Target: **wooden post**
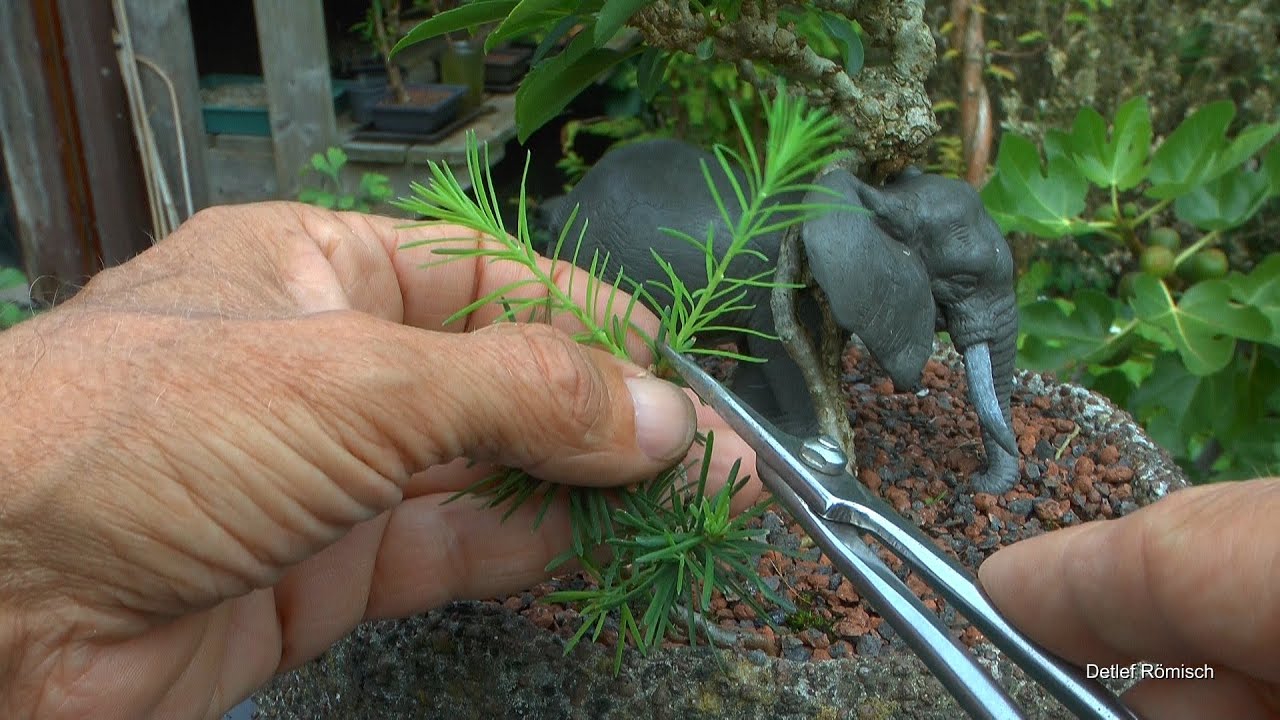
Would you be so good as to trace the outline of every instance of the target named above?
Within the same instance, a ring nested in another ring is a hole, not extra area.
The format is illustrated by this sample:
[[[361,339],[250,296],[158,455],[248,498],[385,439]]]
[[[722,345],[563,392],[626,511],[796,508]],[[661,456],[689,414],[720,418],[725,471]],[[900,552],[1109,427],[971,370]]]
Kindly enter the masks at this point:
[[[108,267],[126,261],[151,245],[147,200],[140,162],[135,146],[127,101],[111,34],[103,30],[112,27],[113,15],[110,3],[99,0],[58,0],[68,75],[72,89],[84,162],[84,174],[92,199],[92,220],[97,240],[96,251],[103,266]]]
[[[190,181],[194,208],[198,210],[208,204],[208,185],[206,165],[207,142],[202,114],[194,44],[186,0],[124,0],[134,49],[137,54],[151,61],[172,81],[177,97],[177,118],[170,104],[168,86],[149,68],[139,68],[143,89],[151,111],[149,117],[167,178],[180,208],[186,204],[182,200],[182,162],[184,157]],[[175,128],[182,133],[184,147],[180,149]]]
[[[77,145],[69,141],[67,133],[74,127],[74,111],[55,100],[66,100],[67,87],[56,93],[56,86],[66,83],[56,28],[56,14],[48,3],[22,0],[0,3],[0,86],[6,89],[0,108],[0,139],[11,189],[24,268],[29,277],[37,281],[32,294],[45,302],[64,296],[63,287],[78,285],[97,268],[87,216],[88,202],[74,173],[81,162]]]
[[[297,195],[300,172],[312,154],[337,143],[337,135],[322,0],[253,0],[265,83],[267,89],[278,191],[281,198],[291,198]]]

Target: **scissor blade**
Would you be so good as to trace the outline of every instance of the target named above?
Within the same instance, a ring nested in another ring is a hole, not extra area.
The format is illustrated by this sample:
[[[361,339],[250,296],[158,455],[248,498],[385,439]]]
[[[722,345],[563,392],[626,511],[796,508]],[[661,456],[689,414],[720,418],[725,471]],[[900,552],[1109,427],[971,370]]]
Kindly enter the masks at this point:
[[[781,471],[804,472],[787,444],[794,438],[757,413],[725,386],[707,373],[696,363],[665,345],[659,345],[659,352],[696,394],[717,412],[720,416],[757,454],[757,460]]]

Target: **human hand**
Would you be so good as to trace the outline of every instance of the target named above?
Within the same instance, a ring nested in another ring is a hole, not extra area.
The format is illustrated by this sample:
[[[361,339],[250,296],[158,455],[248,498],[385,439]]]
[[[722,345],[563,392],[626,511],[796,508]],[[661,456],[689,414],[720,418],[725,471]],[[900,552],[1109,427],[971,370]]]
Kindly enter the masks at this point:
[[[568,545],[567,508],[556,505],[534,534],[532,506],[501,523],[501,512],[442,501],[500,465],[519,466],[547,480],[604,485],[637,481],[675,463],[690,447],[694,409],[685,393],[602,351],[573,344],[568,319],[546,326],[487,325],[500,310],[490,307],[446,328],[441,323],[456,310],[524,275],[513,264],[460,262],[423,270],[432,249],[397,250],[409,240],[460,236],[458,246],[480,242],[459,228],[396,229],[399,221],[276,203],[203,211],[164,241],[121,268],[104,271],[64,306],[0,335],[0,389],[7,427],[0,451],[0,718],[215,718],[275,674],[319,654],[363,619],[409,615],[461,597],[484,597],[525,588],[543,578],[546,563]],[[734,459],[755,460],[738,438],[722,432],[714,461],[723,476]],[[579,269],[561,265],[560,286],[586,287]],[[634,319],[652,333],[657,320],[641,310]],[[737,497],[740,506],[755,500],[755,485]],[[699,409],[700,421],[715,427],[713,415]]]
[[[1078,665],[1126,666],[1145,661],[1171,667],[1200,667],[1207,664],[1213,669],[1213,679],[1144,679],[1127,692],[1122,699],[1142,717],[1157,720],[1220,718],[1244,720],[1280,717],[1280,547],[1280,478],[1197,487],[1179,491],[1124,518],[1055,531],[1002,549],[981,565],[979,576],[992,601],[1018,627],[1053,652]]]

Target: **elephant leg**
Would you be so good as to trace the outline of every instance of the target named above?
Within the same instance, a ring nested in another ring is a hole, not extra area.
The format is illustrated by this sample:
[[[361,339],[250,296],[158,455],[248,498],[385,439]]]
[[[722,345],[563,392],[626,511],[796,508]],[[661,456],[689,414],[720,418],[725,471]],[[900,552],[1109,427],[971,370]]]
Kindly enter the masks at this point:
[[[744,363],[739,366],[739,371],[747,370],[749,376],[764,386],[760,406],[753,404],[764,416],[783,430],[798,435],[805,436],[818,434],[818,425],[812,401],[803,373],[779,341],[751,336],[747,341],[747,354],[767,360],[763,363]]]
[[[1017,484],[1021,475],[1019,458],[1010,454],[991,439],[984,437],[988,466],[984,471],[974,474],[970,480],[971,487],[976,492],[995,494],[1002,494],[1009,491]]]
[[[754,410],[775,423],[781,412],[770,384],[769,378],[765,372],[765,364],[752,362],[739,362],[733,372],[729,383],[730,389]],[[755,354],[748,350],[745,354]]]

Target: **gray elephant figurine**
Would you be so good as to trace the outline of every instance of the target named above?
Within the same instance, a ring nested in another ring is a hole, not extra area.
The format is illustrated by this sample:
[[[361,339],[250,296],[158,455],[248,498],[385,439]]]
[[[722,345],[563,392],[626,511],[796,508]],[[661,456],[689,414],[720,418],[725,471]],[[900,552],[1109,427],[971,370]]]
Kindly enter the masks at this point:
[[[970,480],[974,491],[1001,493],[1013,488],[1020,474],[1009,408],[1017,333],[1013,264],[1009,246],[973,189],[961,181],[910,171],[881,189],[868,185],[839,169],[820,177],[816,183],[839,194],[850,208],[830,211],[804,224],[801,236],[812,275],[829,299],[833,317],[842,329],[858,336],[900,391],[917,389],[937,331],[947,330],[964,358],[970,397],[980,423],[989,467]],[[615,277],[617,272],[644,286],[660,307],[673,301],[657,284],[666,278],[650,253],[651,248],[674,267],[690,290],[705,287],[705,266],[702,251],[660,230],[671,227],[702,238],[710,224],[720,253],[731,240],[708,189],[699,163],[706,162],[723,198],[735,197],[714,155],[684,142],[664,139],[633,143],[607,153],[567,196],[549,201],[542,210],[542,222],[556,237],[579,208],[565,246],[571,246],[586,221],[579,262],[609,255],[602,276]],[[731,388],[760,413],[784,429],[802,435],[816,432],[816,415],[801,371],[780,342],[744,332],[740,338],[699,338],[705,341],[733,339],[743,351],[767,362],[739,364]],[[776,334],[768,288],[753,288],[741,311],[723,319],[723,324]],[[753,247],[771,263],[743,254],[728,269],[733,276],[748,277],[771,268],[781,245],[781,232],[755,239]],[[799,320],[815,338],[820,315],[811,303],[798,305]],[[814,191],[805,201],[830,204],[834,198]],[[799,197],[778,197],[776,203],[793,204]]]

